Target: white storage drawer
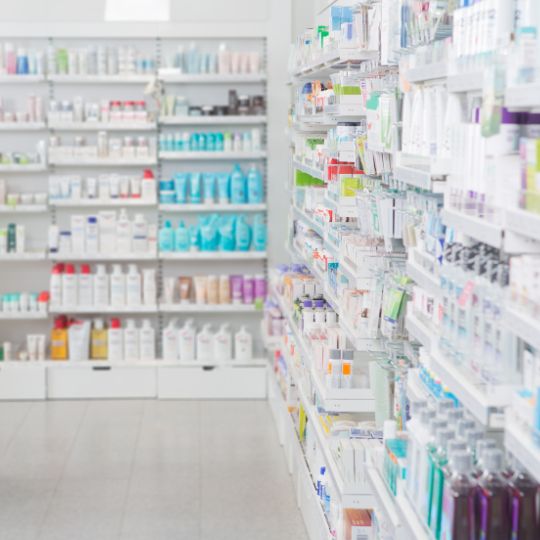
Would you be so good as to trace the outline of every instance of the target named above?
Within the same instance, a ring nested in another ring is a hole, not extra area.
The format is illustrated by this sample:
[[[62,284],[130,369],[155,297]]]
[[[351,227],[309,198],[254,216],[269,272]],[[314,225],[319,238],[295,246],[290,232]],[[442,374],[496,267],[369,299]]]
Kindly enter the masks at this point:
[[[42,363],[30,362],[0,362],[0,400],[40,400],[46,398],[46,368]]]
[[[229,366],[168,366],[158,367],[158,397],[164,399],[266,399],[266,366],[262,365],[237,367]]]
[[[83,365],[67,365],[49,366],[47,376],[48,399],[69,399],[116,398],[120,399],[127,398],[157,398],[157,376],[156,367],[153,366]]]

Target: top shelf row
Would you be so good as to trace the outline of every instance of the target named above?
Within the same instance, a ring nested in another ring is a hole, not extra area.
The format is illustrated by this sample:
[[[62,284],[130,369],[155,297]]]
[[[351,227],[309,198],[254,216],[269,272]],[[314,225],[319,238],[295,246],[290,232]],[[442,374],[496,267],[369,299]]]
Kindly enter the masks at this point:
[[[0,75],[0,84],[32,84],[48,82],[63,84],[147,84],[157,79],[163,82],[182,84],[225,84],[232,83],[239,84],[243,83],[249,84],[266,82],[266,74],[262,73],[228,74],[197,74],[175,73],[161,73],[156,76],[152,74],[98,75],[16,75]]]

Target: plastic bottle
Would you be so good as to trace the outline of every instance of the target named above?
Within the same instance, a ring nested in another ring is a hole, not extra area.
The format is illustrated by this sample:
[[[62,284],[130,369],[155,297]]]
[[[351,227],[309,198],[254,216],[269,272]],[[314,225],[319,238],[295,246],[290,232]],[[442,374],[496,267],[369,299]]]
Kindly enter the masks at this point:
[[[168,220],[166,220],[163,227],[159,230],[159,250],[162,252],[169,252],[173,251],[175,244],[174,237],[174,233],[171,222]]]
[[[155,178],[152,171],[148,169],[145,169],[143,175],[141,183],[141,199],[148,201],[152,201],[156,199],[156,185]]]
[[[246,180],[239,165],[237,163],[233,169],[230,180],[231,202],[233,204],[243,204],[247,202],[246,185]]]
[[[94,320],[94,324],[91,333],[90,356],[92,360],[106,360],[108,357],[108,333],[104,326],[103,320],[98,318]]]
[[[116,223],[116,247],[119,253],[131,253],[132,249],[132,230],[131,223],[125,209],[121,209],[119,217]]]
[[[77,276],[75,272],[75,268],[73,264],[66,264],[62,278],[62,296],[63,306],[68,306],[70,307],[77,306]]]
[[[264,192],[262,176],[256,165],[252,164],[248,172],[247,181],[247,202],[250,204],[259,204],[263,202]]]
[[[475,538],[475,532],[476,528],[474,507],[476,483],[471,475],[472,469],[472,455],[466,451],[456,453],[453,457],[453,473],[445,484],[443,498],[443,505],[441,527],[441,539],[448,540],[470,540]]]
[[[99,228],[96,216],[90,216],[87,218],[86,229],[86,250],[88,254],[95,254],[99,253]]]
[[[156,356],[155,343],[155,331],[148,319],[144,319],[141,327],[139,331],[139,354],[140,360],[147,361],[151,360],[155,360]]]
[[[242,361],[253,360],[253,342],[251,334],[247,330],[245,326],[242,326],[240,330],[235,334],[235,360]]]
[[[120,264],[114,264],[112,272],[110,276],[110,305],[114,307],[124,307],[126,304],[126,277],[122,271],[122,268]]]
[[[141,276],[135,264],[128,264],[128,272],[126,276],[126,304],[129,306],[138,306],[141,304],[142,296],[142,291]]]
[[[121,327],[120,319],[116,318],[112,318],[110,322],[110,326],[108,332],[108,361],[120,361],[124,359],[124,344],[123,331]]]
[[[155,269],[143,269],[143,304],[147,306],[152,306],[156,304],[157,298],[156,278],[156,274]]]
[[[175,251],[184,252],[189,251],[190,247],[190,242],[189,231],[187,227],[185,227],[184,222],[180,220],[177,228],[175,234]]]
[[[503,460],[503,455],[501,451],[497,449],[489,449],[484,454],[484,461],[485,469],[478,481],[477,515],[478,519],[479,537],[483,540],[497,540],[510,538],[511,528],[509,508],[509,493],[507,483],[501,475]]]
[[[78,278],[78,301],[79,305],[84,306],[93,306],[93,276],[91,275],[90,266],[87,264],[81,264],[80,271]]]
[[[246,222],[244,216],[239,216],[236,223],[236,250],[241,251],[249,251],[251,243],[251,230],[250,226]]]
[[[163,330],[162,337],[162,343],[163,359],[169,361],[174,361],[178,359],[179,349],[178,341],[179,337],[179,333],[176,327],[176,320],[172,319]]]
[[[213,356],[216,361],[224,361],[224,362],[232,360],[232,338],[231,333],[229,329],[229,325],[225,322],[214,335],[213,346]]]
[[[54,326],[51,332],[51,342],[50,351],[52,360],[66,360],[68,357],[68,337],[67,326],[65,317],[59,317],[54,320]]]
[[[53,267],[51,276],[50,281],[50,299],[51,307],[59,307],[63,304],[62,299],[62,281],[63,265],[59,264],[55,264]]]
[[[149,253],[148,230],[148,225],[145,218],[143,214],[136,214],[135,217],[132,228],[132,249],[134,253]]]
[[[267,244],[267,228],[263,218],[261,215],[255,215],[253,223],[253,246],[256,251],[265,251]]]
[[[133,319],[127,319],[125,328],[123,329],[124,335],[124,359],[128,361],[139,361],[139,331]]]
[[[407,469],[409,473],[406,477],[406,489],[411,500],[415,499],[416,483],[415,473],[418,462],[419,447],[422,443],[421,436],[422,429],[426,424],[422,422],[423,418],[422,414],[428,410],[426,400],[411,400],[411,418],[406,425],[409,436],[407,448]],[[429,416],[424,419],[428,420]],[[427,444],[426,440],[423,444]]]
[[[195,330],[192,324],[192,320],[187,320],[183,327],[180,330],[178,335],[179,357],[182,362],[193,361],[195,360]]]
[[[528,540],[536,540],[540,538],[540,510],[537,509],[537,498],[539,491],[539,484],[525,472],[520,464],[516,461],[514,465],[515,472],[508,482],[510,500],[511,518],[512,529],[511,534],[511,539]]]
[[[196,357],[198,361],[208,361],[212,360],[213,352],[213,335],[211,331],[211,324],[205,324],[202,329],[197,335],[196,344]]]
[[[98,264],[96,267],[96,271],[93,277],[93,285],[94,287],[93,292],[94,302],[95,306],[102,307],[108,307],[110,303],[109,300],[110,297],[109,292],[109,277],[107,273],[104,265]]]

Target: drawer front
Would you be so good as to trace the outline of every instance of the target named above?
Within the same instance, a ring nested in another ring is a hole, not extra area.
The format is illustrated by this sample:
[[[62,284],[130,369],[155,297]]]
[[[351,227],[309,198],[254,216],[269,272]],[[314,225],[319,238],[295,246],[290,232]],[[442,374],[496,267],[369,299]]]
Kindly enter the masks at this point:
[[[106,398],[110,399],[137,398],[157,398],[157,368],[149,366],[52,366],[48,368],[47,378],[48,399],[79,399]]]
[[[42,365],[31,363],[26,363],[22,364],[16,363],[0,362],[0,400],[41,400],[46,398],[46,368]]]
[[[164,366],[158,368],[158,397],[162,399],[266,399],[266,366],[242,367],[216,366],[209,368],[202,367]]]

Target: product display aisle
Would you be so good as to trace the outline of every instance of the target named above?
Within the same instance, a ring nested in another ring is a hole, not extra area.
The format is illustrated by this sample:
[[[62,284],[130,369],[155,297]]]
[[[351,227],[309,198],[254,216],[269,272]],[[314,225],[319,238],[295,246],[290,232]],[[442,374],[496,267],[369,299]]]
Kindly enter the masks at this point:
[[[0,349],[0,399],[117,398],[265,398],[266,367],[258,337],[260,316],[266,292],[266,194],[266,37],[176,39],[170,38],[53,38],[13,38],[0,43],[0,263],[2,267]]]
[[[290,118],[291,176],[287,186],[291,198],[289,246],[292,262],[272,270],[262,332],[274,360],[269,397],[281,441],[297,487],[297,498],[311,539],[540,539],[539,489],[540,475],[540,330],[536,288],[540,235],[537,175],[540,118],[538,12],[536,2],[390,0],[347,2],[329,2],[296,42],[289,61],[293,100]]]

